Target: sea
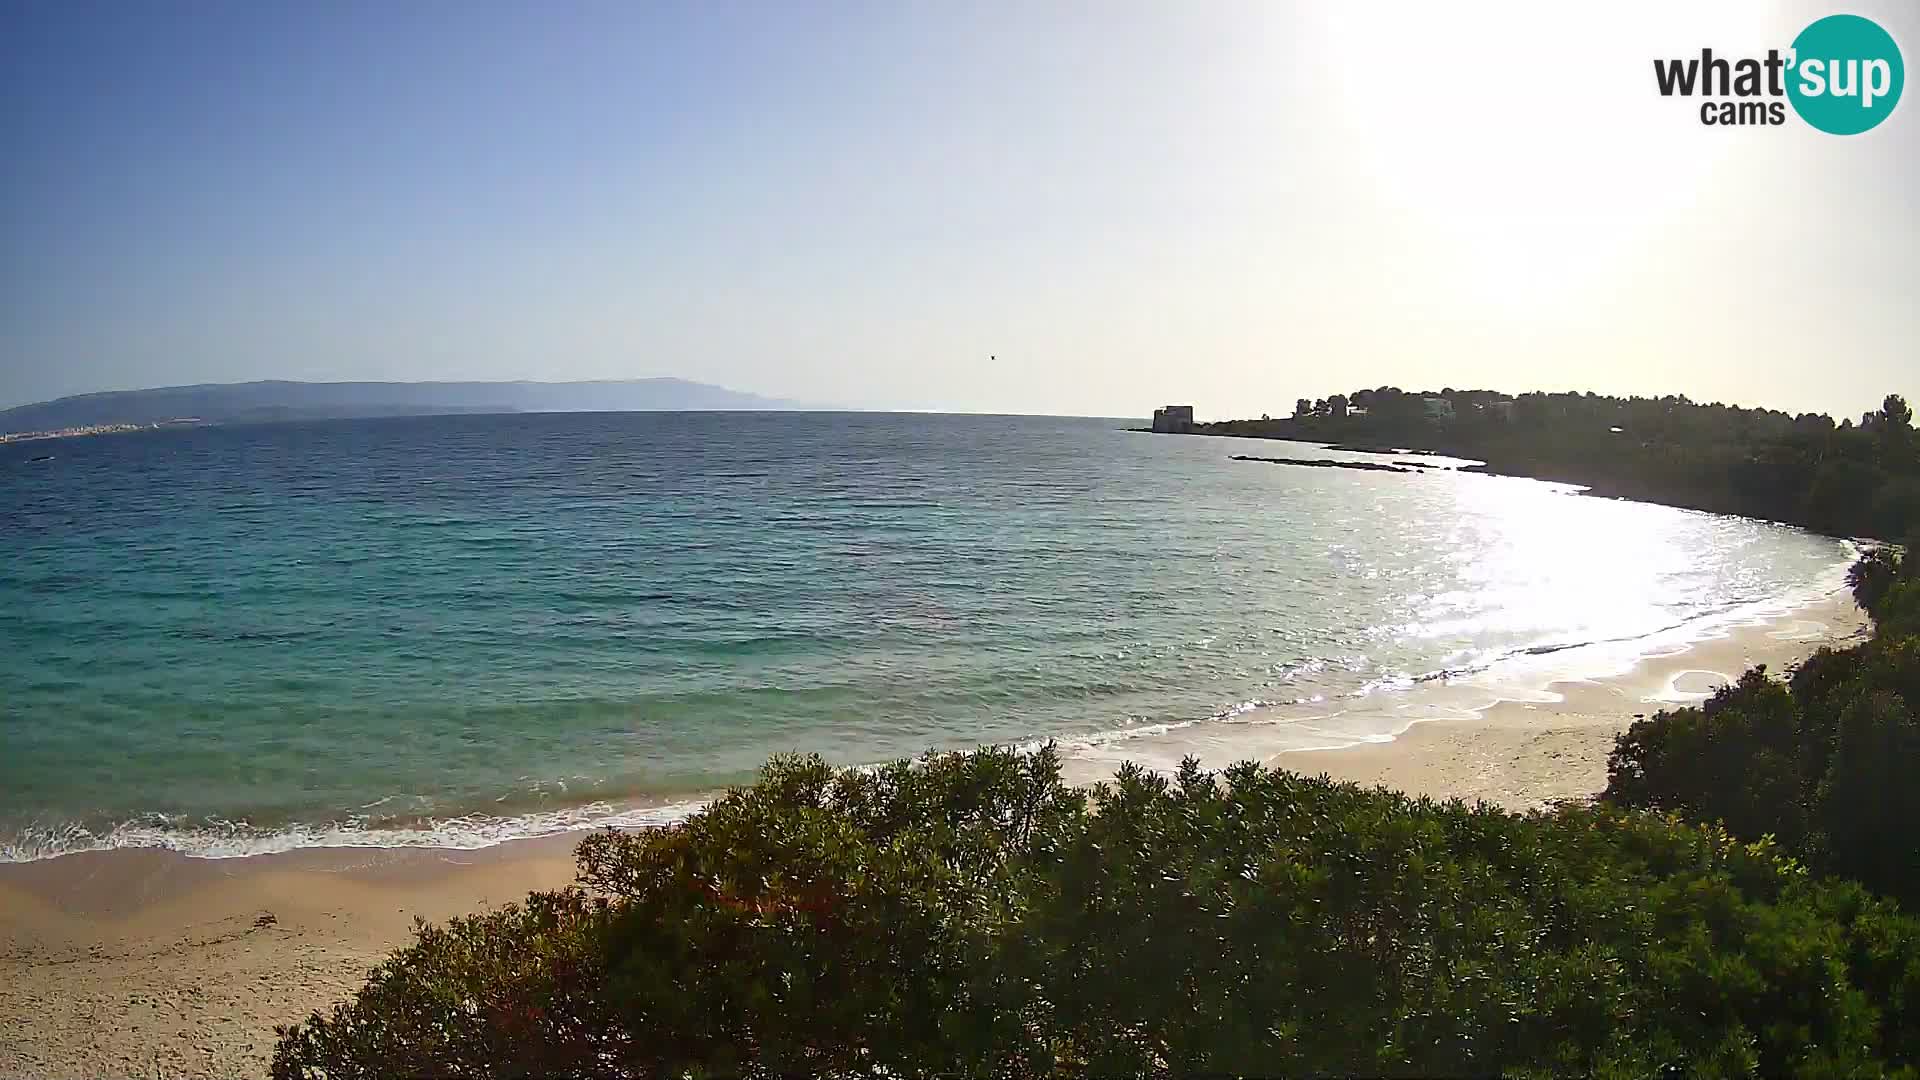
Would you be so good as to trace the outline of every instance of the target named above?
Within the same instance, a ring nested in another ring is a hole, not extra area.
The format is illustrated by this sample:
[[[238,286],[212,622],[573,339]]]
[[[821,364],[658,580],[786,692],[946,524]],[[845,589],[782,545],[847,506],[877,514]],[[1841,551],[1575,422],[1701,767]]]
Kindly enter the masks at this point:
[[[1111,764],[1143,733],[1208,735],[1253,724],[1277,750],[1381,741],[1423,718],[1428,695],[1555,658],[1562,671],[1597,665],[1839,589],[1851,545],[1773,524],[1583,495],[1570,486],[1461,472],[1450,458],[1352,454],[1304,444],[1136,433],[1139,420],[967,415],[709,412],[476,415],[176,428],[0,446],[0,862],[132,845],[220,858],[319,845],[474,847],[573,827],[672,821],[782,753],[813,753],[849,767],[986,744],[1058,744],[1065,755]],[[1236,454],[1425,464],[1403,474],[1230,460]]]

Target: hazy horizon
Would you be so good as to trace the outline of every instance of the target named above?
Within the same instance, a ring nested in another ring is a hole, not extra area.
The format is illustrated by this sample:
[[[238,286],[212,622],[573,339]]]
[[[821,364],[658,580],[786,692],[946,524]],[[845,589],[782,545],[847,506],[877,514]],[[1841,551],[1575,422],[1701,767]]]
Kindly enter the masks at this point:
[[[1162,402],[1134,413],[1040,412],[1011,409],[952,409],[933,407],[856,406],[830,402],[808,401],[760,393],[752,388],[708,383],[669,375],[567,379],[470,379],[454,378],[409,380],[376,378],[332,380],[283,379],[270,376],[225,382],[118,387],[72,393],[28,402],[0,402],[0,412],[70,399],[121,393],[138,393],[176,389],[282,383],[309,386],[348,384],[410,386],[433,385],[508,385],[521,384],[560,386],[657,381],[681,382],[784,403],[782,411],[902,413],[965,415],[995,415],[1089,419],[1146,419],[1155,408],[1180,401]],[[1813,411],[1765,401],[1698,399],[1683,394],[1696,404],[1776,410],[1794,414]],[[1587,393],[1591,388],[1538,388],[1482,387],[1463,384],[1450,388],[1462,391],[1491,391],[1516,395],[1535,392],[1560,393]],[[1201,421],[1255,418],[1262,412],[1280,417],[1288,412],[1266,409],[1250,413],[1199,414]],[[1849,413],[1828,413],[1836,422],[1855,419],[1881,405],[1884,395]],[[1437,384],[1400,386],[1408,392],[1435,391],[1447,388]],[[1657,398],[1674,395],[1668,393],[1615,395],[1625,397]],[[1334,393],[1379,388],[1357,385]]]
[[[1803,126],[1715,129],[1655,90],[1650,61],[1663,56],[1764,54],[1836,7],[1816,3],[1628,5],[1597,12],[1485,3],[1450,9],[1121,4],[916,10],[854,4],[811,13],[771,6],[254,7],[224,2],[164,10],[97,4],[15,6],[0,14],[0,126],[11,161],[0,179],[0,408],[106,390],[254,381],[572,381],[666,377],[844,408],[1126,417],[1179,401],[1212,418],[1287,413],[1295,399],[1382,385],[1663,395],[1856,418],[1890,392],[1920,392],[1914,246],[1920,232],[1920,103],[1906,102],[1877,130],[1842,139]],[[1913,54],[1920,9],[1882,0],[1846,6],[1883,24]]]

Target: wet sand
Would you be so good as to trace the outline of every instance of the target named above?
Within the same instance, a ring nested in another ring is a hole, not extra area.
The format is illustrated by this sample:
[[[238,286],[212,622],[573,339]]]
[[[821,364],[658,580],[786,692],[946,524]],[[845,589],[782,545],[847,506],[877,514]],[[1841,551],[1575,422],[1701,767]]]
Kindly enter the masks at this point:
[[[0,1078],[264,1076],[277,1025],[347,996],[391,949],[408,941],[414,917],[436,920],[505,903],[572,879],[571,835],[505,843],[485,850],[315,849],[240,859],[195,859],[156,850],[88,852],[35,863],[0,865]],[[1438,708],[1439,718],[1413,724],[1391,740],[1333,750],[1274,750],[1276,734],[1296,731],[1279,720],[1186,729],[1069,758],[1069,776],[1091,781],[1128,757],[1166,768],[1191,752],[1212,767],[1253,756],[1282,767],[1421,794],[1483,800],[1518,810],[1591,795],[1603,787],[1612,738],[1637,716],[1696,699],[1759,662],[1778,674],[1819,647],[1863,637],[1866,619],[1843,593],[1644,660],[1608,677],[1548,680],[1544,690],[1461,685],[1456,696],[1512,693],[1514,698],[1480,709]]]
[[[1590,797],[1607,785],[1606,760],[1616,736],[1638,717],[1699,701],[1759,663],[1778,676],[1823,645],[1847,645],[1867,638],[1871,624],[1849,596],[1840,594],[1756,625],[1731,628],[1725,637],[1702,640],[1676,653],[1644,659],[1627,672],[1610,677],[1549,682],[1541,700],[1505,700],[1473,716],[1419,722],[1390,742],[1332,750],[1277,754],[1266,759],[1270,765],[1439,798],[1481,800],[1515,810],[1540,808],[1557,801]]]

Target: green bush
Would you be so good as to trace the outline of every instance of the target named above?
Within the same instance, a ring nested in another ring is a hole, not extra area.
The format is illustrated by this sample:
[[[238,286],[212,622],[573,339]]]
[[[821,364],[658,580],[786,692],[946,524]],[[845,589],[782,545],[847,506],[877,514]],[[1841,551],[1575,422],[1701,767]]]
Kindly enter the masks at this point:
[[[1775,837],[1820,873],[1852,878],[1909,904],[1920,904],[1920,790],[1912,779],[1920,765],[1920,724],[1912,710],[1920,695],[1920,588],[1913,559],[1884,547],[1866,555],[1848,573],[1855,597],[1876,621],[1873,640],[1844,650],[1821,649],[1797,668],[1784,686],[1758,667],[1699,707],[1670,710],[1634,724],[1614,742],[1604,800],[1616,806],[1676,813],[1691,820],[1722,823],[1739,838]]]
[[[1883,632],[1892,636],[1912,637],[1920,634],[1920,579],[1910,576],[1891,585],[1881,604],[1877,623]]]
[[[1920,927],[1852,884],[1816,881],[1772,842],[1743,843],[1722,830],[1603,806],[1520,816],[1240,765],[1216,776],[1189,763],[1172,779],[1125,767],[1112,783],[1081,791],[1062,784],[1054,754],[985,750],[868,771],[835,771],[816,759],[776,759],[758,781],[675,828],[592,836],[579,847],[580,885],[510,910],[425,928],[349,1002],[281,1031],[274,1077],[878,1075],[1479,1074],[1911,1076],[1920,1051]]]
[[[281,1028],[271,1068],[273,1077],[595,1077],[624,1075],[605,1066],[627,1055],[633,1035],[618,1023],[606,977],[606,941],[613,908],[606,899],[571,891],[530,894],[525,904],[454,920],[444,926],[418,925],[416,942],[378,967],[351,1001],[290,1028]]]
[[[1692,820],[1724,823],[1736,835],[1752,838],[1770,835],[1798,849],[1808,839],[1804,804],[1807,782],[1803,771],[1802,720],[1789,688],[1767,677],[1764,667],[1755,667],[1737,683],[1721,689],[1701,707],[1662,712],[1649,721],[1636,722],[1617,741],[1609,761],[1608,800],[1623,807],[1674,812]]]
[[[1920,763],[1920,724],[1900,693],[1880,688],[1852,701],[1841,714],[1833,766],[1817,795],[1825,864],[1834,873],[1874,884],[1908,900],[1920,896],[1920,786],[1915,783],[1914,767]]]
[[[1861,608],[1872,614],[1879,610],[1887,594],[1900,576],[1901,562],[1900,553],[1891,547],[1881,546],[1867,551],[1849,569],[1847,576],[1848,585]]]

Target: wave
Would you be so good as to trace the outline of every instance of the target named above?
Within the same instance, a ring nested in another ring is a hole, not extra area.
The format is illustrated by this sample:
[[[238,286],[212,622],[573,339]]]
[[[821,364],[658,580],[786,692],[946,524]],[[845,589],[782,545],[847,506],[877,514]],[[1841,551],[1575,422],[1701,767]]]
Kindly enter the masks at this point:
[[[191,825],[178,815],[152,813],[97,831],[81,824],[31,825],[0,841],[0,864],[40,861],[83,852],[141,848],[161,849],[196,858],[223,859],[282,853],[307,848],[408,848],[450,850],[475,850],[517,840],[606,828],[631,829],[665,826],[683,821],[705,808],[714,795],[655,805],[624,806],[605,800],[568,808],[510,816],[471,814],[428,820],[414,827],[377,826],[354,820],[267,828],[212,817]],[[1318,698],[1301,698],[1290,701],[1249,700],[1202,718],[1152,723],[1085,734],[1042,737],[1011,745],[1026,753],[1050,744],[1070,753],[1135,739],[1157,736],[1212,722],[1227,722],[1260,709],[1287,704],[1305,704]],[[389,796],[366,803],[361,809],[374,809],[399,797]],[[892,762],[874,762],[852,767],[869,770],[881,769]]]
[[[1513,663],[1583,649],[1598,649],[1608,646],[1652,646],[1664,643],[1680,648],[1725,635],[1730,628],[1777,617],[1847,590],[1846,571],[1858,559],[1861,549],[1855,541],[1839,541],[1845,556],[1804,588],[1756,600],[1732,602],[1704,610],[1670,624],[1634,634],[1567,641],[1545,642],[1512,649],[1479,663],[1460,667],[1436,669],[1396,680],[1382,680],[1362,688],[1351,696],[1363,696],[1398,680],[1409,686],[1479,675]],[[1642,648],[1621,654],[1636,662],[1652,653]],[[1612,666],[1587,671],[1594,676],[1618,673]]]
[[[165,849],[192,857],[218,859],[279,853],[306,848],[421,848],[471,851],[510,841],[601,828],[640,828],[670,825],[694,815],[708,803],[703,799],[656,805],[623,807],[607,802],[506,817],[474,814],[431,820],[416,827],[371,826],[355,821],[294,825],[270,830],[246,823],[211,818],[198,825],[183,825],[170,815],[150,814],[97,832],[77,823],[50,827],[31,825],[0,842],[0,864],[38,861],[81,852],[133,848]]]
[[[1726,635],[1732,628],[1780,617],[1845,590],[1845,570],[1857,557],[1860,545],[1842,541],[1845,558],[1805,588],[1769,598],[1729,604],[1641,634],[1599,639],[1540,643],[1511,650],[1478,663],[1374,680],[1331,701],[1319,693],[1287,699],[1249,699],[1203,716],[1137,724],[1093,732],[1045,734],[1011,745],[1025,752],[1052,744],[1066,755],[1091,754],[1132,741],[1154,739],[1210,725],[1299,725],[1331,740],[1312,749],[1331,749],[1391,738],[1420,721],[1401,714],[1393,720],[1390,731],[1359,733],[1325,732],[1316,723],[1353,716],[1355,702],[1496,673],[1523,663],[1592,649],[1585,664],[1534,673],[1505,689],[1488,688],[1487,706],[1509,694],[1536,693],[1550,681],[1615,675],[1647,657]],[[204,819],[190,823],[176,816],[150,814],[97,831],[80,824],[30,825],[0,840],[0,863],[34,862],[80,852],[129,848],[156,848],[198,858],[236,858],[314,848],[407,848],[473,850],[515,840],[609,827],[629,829],[663,826],[686,820],[709,804],[711,796],[660,804],[628,805],[607,801],[511,816],[473,814],[432,819],[410,827],[374,825],[354,820],[263,829],[243,821]],[[1310,707],[1314,715],[1283,716],[1283,710]],[[389,800],[367,803],[366,810]]]

